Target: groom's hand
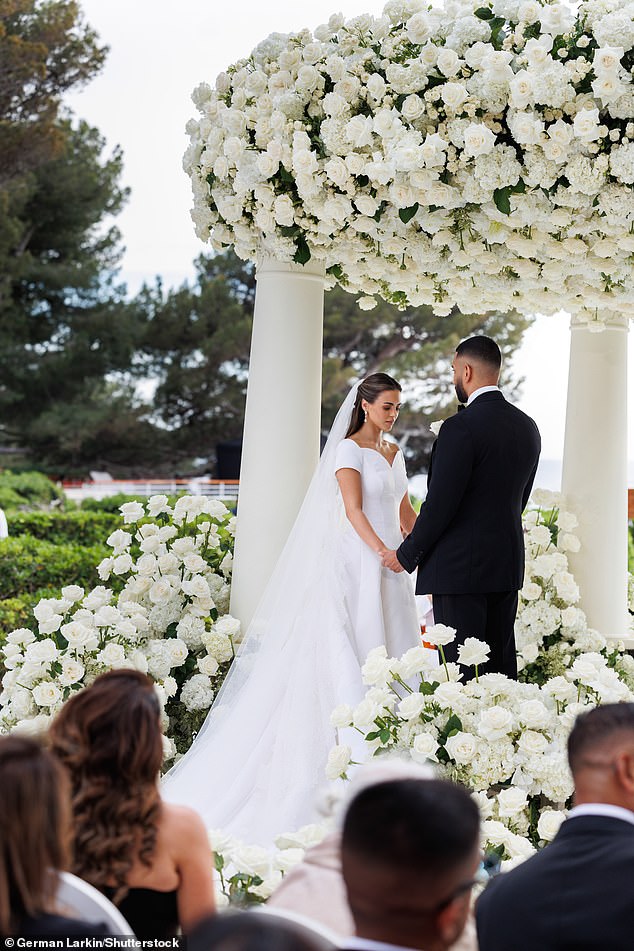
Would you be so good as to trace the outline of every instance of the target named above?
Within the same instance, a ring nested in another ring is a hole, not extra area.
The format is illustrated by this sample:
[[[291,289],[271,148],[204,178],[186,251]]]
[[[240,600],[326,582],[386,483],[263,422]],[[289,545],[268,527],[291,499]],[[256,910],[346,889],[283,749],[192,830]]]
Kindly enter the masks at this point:
[[[398,560],[395,550],[386,550],[382,556],[382,566],[390,569],[396,573],[401,572],[405,570]]]

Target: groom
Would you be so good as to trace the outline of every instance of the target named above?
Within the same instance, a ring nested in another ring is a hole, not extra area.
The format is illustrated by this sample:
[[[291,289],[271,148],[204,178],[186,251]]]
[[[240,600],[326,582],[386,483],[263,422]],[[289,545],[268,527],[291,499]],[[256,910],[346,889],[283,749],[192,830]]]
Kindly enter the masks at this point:
[[[457,661],[458,648],[468,635],[484,640],[492,647],[486,672],[500,672],[515,679],[517,675],[514,624],[524,573],[524,545],[521,516],[528,500],[538,464],[541,441],[535,421],[506,401],[498,387],[502,355],[495,341],[485,336],[476,336],[463,341],[456,349],[453,363],[455,391],[465,410],[444,421],[432,451],[427,496],[412,531],[395,552],[387,552],[382,563],[394,571],[418,569],[416,593],[433,595],[434,620],[457,629],[456,640],[445,648],[446,660]]]

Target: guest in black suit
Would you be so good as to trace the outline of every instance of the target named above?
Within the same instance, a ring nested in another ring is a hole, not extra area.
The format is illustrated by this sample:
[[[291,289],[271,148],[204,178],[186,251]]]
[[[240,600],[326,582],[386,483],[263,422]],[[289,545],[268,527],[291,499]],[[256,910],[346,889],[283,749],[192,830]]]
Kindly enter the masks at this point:
[[[360,792],[350,803],[344,821],[341,844],[342,871],[357,936],[347,939],[344,947],[351,949],[405,948],[444,951],[456,941],[464,929],[469,910],[470,896],[479,862],[479,816],[476,804],[463,788],[446,781],[407,779],[375,784]]]
[[[552,843],[517,868],[496,878],[480,897],[476,909],[480,951],[627,951],[634,947],[634,889],[631,882],[634,865],[634,704],[624,703],[601,706],[579,717],[569,738],[568,749],[569,762],[575,783],[575,805]]]
[[[496,343],[485,335],[463,340],[456,351],[453,363],[455,394],[466,409],[443,422],[433,450],[428,482],[428,494],[413,529],[395,553],[387,552],[383,563],[394,570],[418,571],[416,591],[420,594],[433,594],[434,620],[457,629],[456,641],[445,648],[446,660],[457,661],[458,648],[467,636],[475,636],[492,646],[485,672],[497,671],[516,679],[517,669],[514,630],[518,596],[524,578],[524,545],[521,516],[529,497],[538,464],[541,442],[535,421],[506,401],[498,387],[502,355]]]
[[[93,924],[63,916],[56,906],[57,872],[68,867],[70,855],[71,827],[70,786],[61,768],[50,754],[32,740],[15,736],[0,737],[0,938],[26,937],[103,936],[109,933],[106,924]],[[13,946],[6,940],[5,947]]]

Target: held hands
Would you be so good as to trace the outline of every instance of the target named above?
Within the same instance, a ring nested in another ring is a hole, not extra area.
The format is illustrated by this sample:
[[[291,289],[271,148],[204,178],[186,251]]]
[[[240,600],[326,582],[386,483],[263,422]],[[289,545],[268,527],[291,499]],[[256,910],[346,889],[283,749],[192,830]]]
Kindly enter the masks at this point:
[[[396,573],[402,572],[404,569],[398,560],[395,550],[385,550],[379,554],[381,554],[383,568],[386,567]]]

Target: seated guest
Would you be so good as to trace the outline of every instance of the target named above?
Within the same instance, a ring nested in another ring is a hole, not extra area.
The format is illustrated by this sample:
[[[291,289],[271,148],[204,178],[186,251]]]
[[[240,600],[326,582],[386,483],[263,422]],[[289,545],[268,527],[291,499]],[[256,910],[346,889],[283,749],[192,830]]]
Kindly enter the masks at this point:
[[[0,737],[0,934],[3,938],[34,936],[71,936],[94,937],[110,933],[105,925],[96,925],[61,915],[55,901],[58,885],[57,872],[68,868],[70,856],[71,827],[70,790],[67,777],[52,755],[31,740],[14,736]]]
[[[475,802],[463,788],[443,780],[417,780],[408,779],[376,784],[360,792],[350,803],[344,821],[341,844],[342,871],[356,935],[345,942],[344,947],[351,949],[407,948],[428,951],[446,951],[462,933],[468,917],[471,893],[479,863],[479,814]]]
[[[267,907],[299,913],[327,927],[339,935],[341,944],[356,931],[349,907],[341,871],[340,847],[341,825],[347,804],[360,790],[377,783],[405,779],[421,780],[434,778],[434,772],[429,764],[419,764],[396,755],[384,754],[365,763],[355,772],[341,801],[324,803],[328,815],[338,814],[340,818],[334,831],[330,832],[321,842],[307,850],[302,861],[287,871],[281,883],[268,900]],[[474,918],[470,913],[465,929],[450,951],[477,951]]]
[[[322,951],[323,946],[317,934],[314,940],[306,929],[293,923],[270,919],[264,914],[245,911],[220,913],[200,922],[188,938],[188,951]]]
[[[188,808],[161,802],[158,781],[163,752],[159,702],[151,679],[134,669],[117,669],[100,676],[90,685],[72,696],[63,706],[49,730],[51,747],[71,778],[75,842],[72,871],[104,893],[117,905],[138,938],[172,937],[181,929],[186,934],[198,920],[214,911],[213,858],[205,827],[197,814]]]
[[[476,908],[478,936],[481,951],[578,951],[631,951],[633,946],[634,892],[631,882],[634,865],[634,703],[602,705],[578,717],[568,741],[568,758],[575,785],[574,806],[552,843],[515,869],[494,879],[479,899]]]

